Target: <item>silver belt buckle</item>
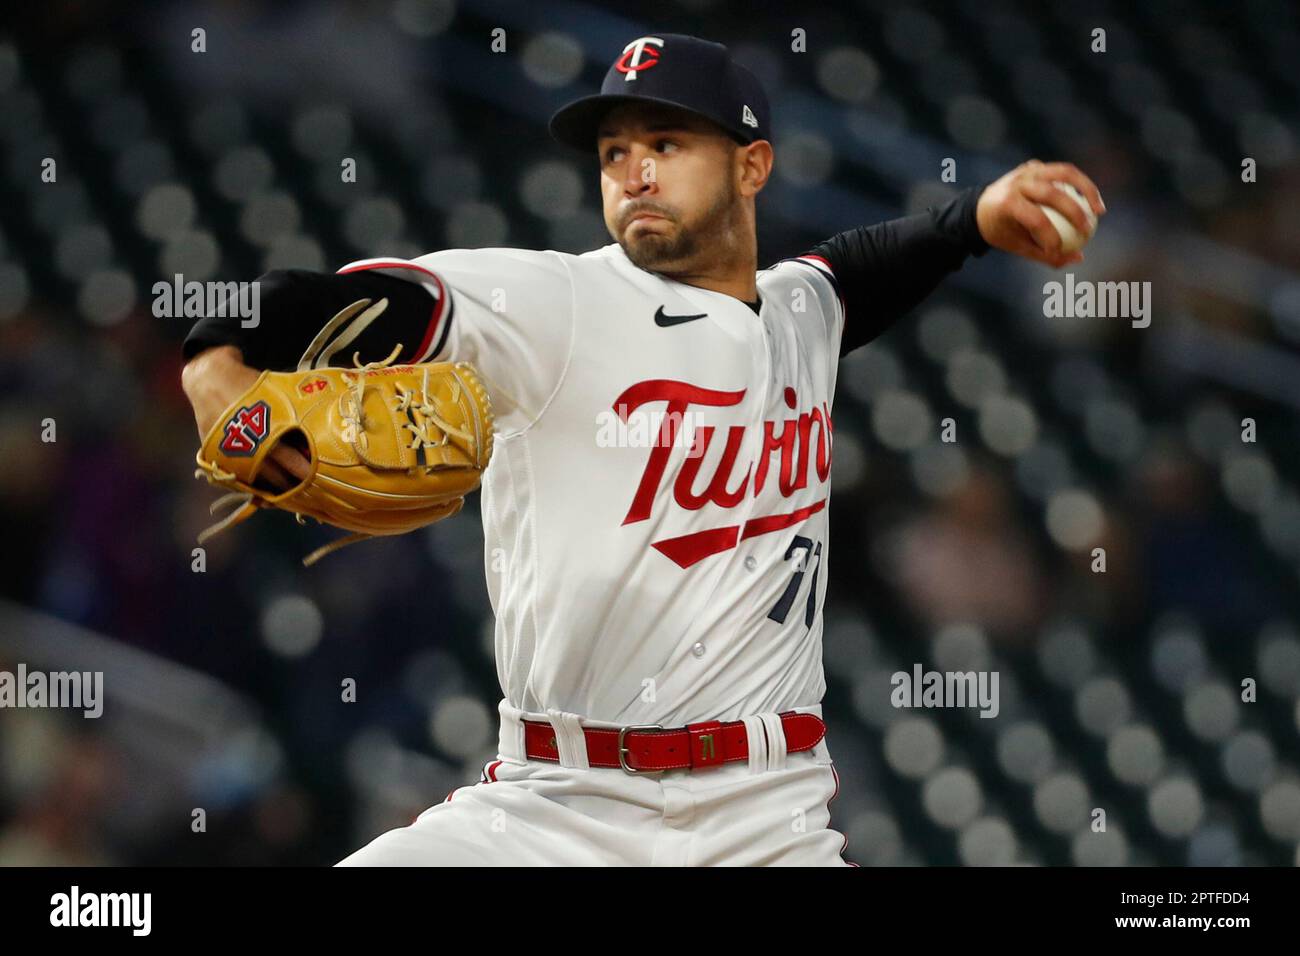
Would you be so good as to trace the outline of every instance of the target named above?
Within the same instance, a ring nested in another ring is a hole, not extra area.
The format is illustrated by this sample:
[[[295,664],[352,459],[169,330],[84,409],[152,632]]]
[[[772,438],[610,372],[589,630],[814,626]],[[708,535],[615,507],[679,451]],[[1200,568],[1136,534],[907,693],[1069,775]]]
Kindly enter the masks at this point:
[[[627,762],[626,756],[629,752],[625,745],[625,738],[626,734],[633,731],[648,730],[664,730],[663,725],[631,725],[621,728],[618,735],[618,754],[620,766],[626,773],[635,774],[654,772],[659,771],[647,771],[631,767]]]

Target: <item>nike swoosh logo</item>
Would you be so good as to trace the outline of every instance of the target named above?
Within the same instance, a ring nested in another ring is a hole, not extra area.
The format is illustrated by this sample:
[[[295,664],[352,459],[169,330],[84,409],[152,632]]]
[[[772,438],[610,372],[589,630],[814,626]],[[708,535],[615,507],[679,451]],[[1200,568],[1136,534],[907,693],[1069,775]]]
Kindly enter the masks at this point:
[[[665,315],[662,304],[657,310],[654,317],[656,325],[662,328],[666,328],[707,317],[707,314],[687,315]]]

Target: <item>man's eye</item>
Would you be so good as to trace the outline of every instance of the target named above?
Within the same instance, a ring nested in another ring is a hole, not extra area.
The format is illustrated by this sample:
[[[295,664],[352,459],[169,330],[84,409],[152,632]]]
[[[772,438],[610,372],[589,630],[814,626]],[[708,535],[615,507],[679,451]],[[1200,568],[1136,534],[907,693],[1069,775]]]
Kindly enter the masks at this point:
[[[670,146],[676,148],[678,144],[676,142],[669,140],[660,140],[656,146],[662,151],[666,147]]]
[[[605,153],[606,162],[613,162],[617,158],[616,154],[621,152],[621,149],[617,147],[610,147]]]

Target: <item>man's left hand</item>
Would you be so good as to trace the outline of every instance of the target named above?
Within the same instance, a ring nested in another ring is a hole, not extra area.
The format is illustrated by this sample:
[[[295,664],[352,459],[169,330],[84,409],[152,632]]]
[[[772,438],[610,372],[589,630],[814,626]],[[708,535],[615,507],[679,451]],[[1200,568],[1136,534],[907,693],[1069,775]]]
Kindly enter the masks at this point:
[[[1060,212],[1085,236],[1090,233],[1090,227],[1083,209],[1068,193],[1053,186],[1054,181],[1072,184],[1086,198],[1097,217],[1105,213],[1105,207],[1095,183],[1073,164],[1062,162],[1045,163],[1038,160],[1030,160],[1012,170],[988,186],[978,200],[976,214],[980,234],[990,246],[1058,268],[1083,260],[1082,252],[1063,253],[1061,236],[1038,204],[1046,205]]]

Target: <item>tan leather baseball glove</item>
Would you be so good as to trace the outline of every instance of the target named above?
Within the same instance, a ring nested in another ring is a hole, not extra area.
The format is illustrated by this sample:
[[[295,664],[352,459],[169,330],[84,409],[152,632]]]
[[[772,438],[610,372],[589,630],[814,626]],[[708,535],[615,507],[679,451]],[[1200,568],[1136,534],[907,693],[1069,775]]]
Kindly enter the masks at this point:
[[[353,338],[388,305],[385,298],[372,305],[366,298],[341,311],[323,328],[293,372],[263,372],[250,389],[227,409],[208,433],[196,455],[196,475],[232,491],[212,504],[212,512],[235,506],[229,514],[199,535],[200,543],[267,507],[293,512],[300,524],[308,517],[355,533],[312,552],[303,562],[306,566],[342,546],[371,536],[402,534],[456,514],[464,504],[464,496],[478,487],[493,450],[493,419],[488,395],[473,366],[463,362],[392,365],[402,346],[397,345],[387,359],[362,365],[354,353],[354,369],[317,367]],[[311,461],[307,478],[286,491],[259,480],[259,470],[276,444],[288,439]],[[325,341],[346,322],[353,325],[322,355]]]

